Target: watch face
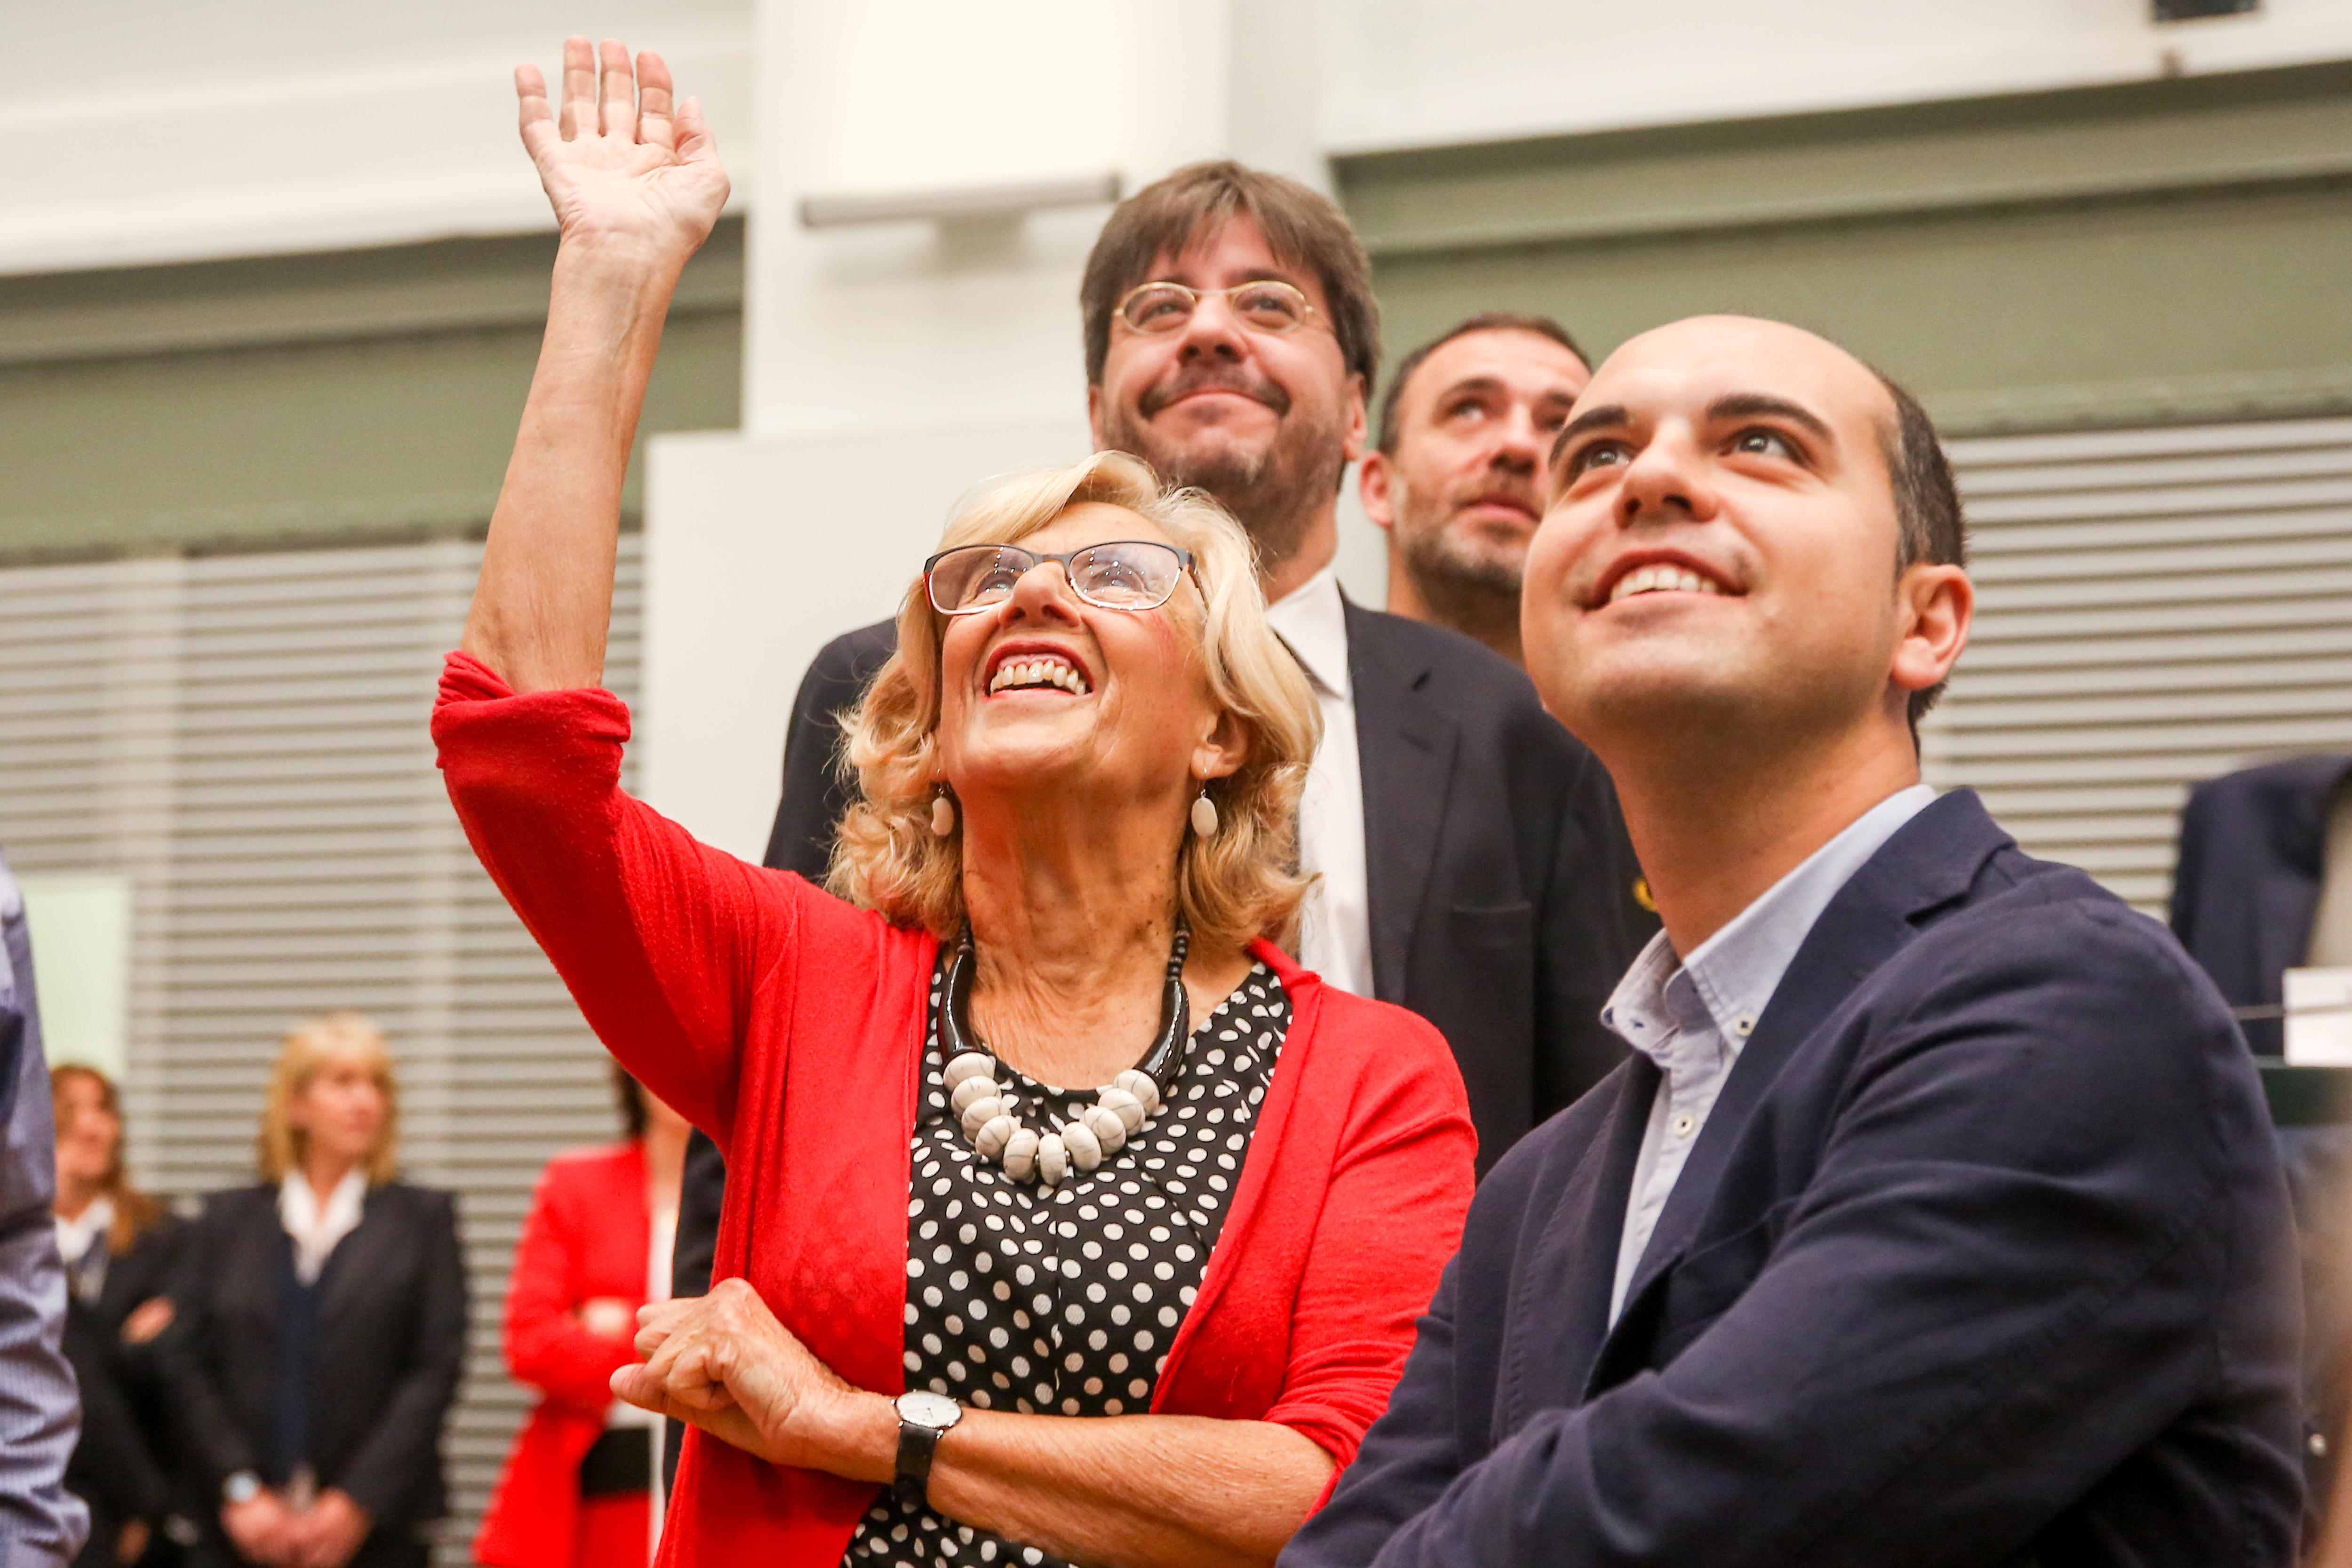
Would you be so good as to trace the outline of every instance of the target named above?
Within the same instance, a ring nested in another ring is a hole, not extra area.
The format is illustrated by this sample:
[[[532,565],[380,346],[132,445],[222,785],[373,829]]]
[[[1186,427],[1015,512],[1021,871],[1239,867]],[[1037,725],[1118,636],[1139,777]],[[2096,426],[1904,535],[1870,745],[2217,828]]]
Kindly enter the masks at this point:
[[[951,1397],[927,1391],[917,1391],[901,1395],[896,1402],[896,1408],[901,1419],[918,1426],[944,1430],[955,1425],[961,1419],[961,1406]]]

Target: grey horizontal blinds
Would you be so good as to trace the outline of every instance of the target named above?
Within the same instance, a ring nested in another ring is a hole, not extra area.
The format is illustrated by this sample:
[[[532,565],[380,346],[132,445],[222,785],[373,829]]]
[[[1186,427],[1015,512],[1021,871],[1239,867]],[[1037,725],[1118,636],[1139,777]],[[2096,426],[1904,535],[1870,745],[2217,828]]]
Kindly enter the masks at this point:
[[[268,1069],[289,1021],[329,1008],[362,1009],[388,1029],[400,1061],[404,1157],[411,1178],[459,1193],[474,1308],[468,1372],[448,1439],[457,1509],[442,1553],[466,1562],[474,1524],[528,1401],[502,1374],[500,1322],[510,1253],[536,1173],[556,1149],[613,1139],[618,1128],[604,1055],[543,957],[475,862],[448,808],[425,727],[441,654],[457,642],[479,557],[478,543],[443,541],[393,547],[0,569],[0,841],[21,872],[120,872],[133,886],[132,988],[127,1092],[132,1170],[152,1189],[185,1196],[253,1179],[253,1138]],[[626,699],[637,687],[639,548],[625,537],[607,682]]]
[[[2170,887],[2179,810],[2190,782],[2290,753],[2352,750],[2352,418],[1971,440],[1952,444],[1973,532],[1973,573],[1980,601],[1974,633],[1945,702],[1925,725],[1922,751],[1931,782],[1974,787],[2029,851],[2083,866],[2133,903],[2159,915]]]

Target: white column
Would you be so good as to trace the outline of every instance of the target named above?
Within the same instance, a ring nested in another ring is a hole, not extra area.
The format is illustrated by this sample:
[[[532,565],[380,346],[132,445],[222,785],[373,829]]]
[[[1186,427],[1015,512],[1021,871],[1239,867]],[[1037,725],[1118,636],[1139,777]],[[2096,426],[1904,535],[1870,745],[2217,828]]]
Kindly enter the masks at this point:
[[[798,218],[803,198],[993,189],[1117,172],[1129,192],[1181,163],[1230,150],[1228,10],[1215,0],[1014,0],[990,5],[935,0],[882,7],[763,0],[758,25],[759,135],[747,304],[746,430],[656,441],[648,465],[645,716],[639,733],[647,797],[708,841],[749,857],[761,852],[774,804],[787,706],[810,658],[832,635],[892,613],[959,496],[992,474],[1080,458],[1088,449],[1077,288],[1085,256],[1108,208],[1098,205],[982,220],[911,221],[811,231]],[[1296,119],[1258,115],[1293,136]]]

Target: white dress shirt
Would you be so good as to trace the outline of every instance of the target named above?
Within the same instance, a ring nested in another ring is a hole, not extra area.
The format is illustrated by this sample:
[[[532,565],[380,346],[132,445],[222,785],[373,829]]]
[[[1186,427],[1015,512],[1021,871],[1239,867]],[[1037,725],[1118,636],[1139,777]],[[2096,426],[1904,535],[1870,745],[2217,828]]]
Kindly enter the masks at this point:
[[[1300,800],[1300,850],[1302,867],[1321,879],[1302,912],[1299,956],[1303,965],[1337,988],[1368,997],[1373,994],[1363,789],[1349,672],[1344,605],[1334,570],[1328,566],[1267,609],[1268,622],[1305,670],[1318,698],[1324,730]]]
[[[1936,797],[1933,789],[1921,783],[1897,791],[1862,815],[1698,946],[1685,962],[1678,959],[1663,930],[1651,940],[1616,988],[1601,1015],[1603,1022],[1662,1071],[1634,1171],[1609,1310],[1612,1327],[1675,1185],[1734,1064],[1787,969],[1824,908],[1850,878],[1906,823]]]
[[[60,1216],[54,1220],[58,1255],[69,1270],[80,1264],[97,1240],[110,1229],[116,1215],[110,1198],[100,1197],[92,1200],[77,1218],[68,1219]]]
[[[278,1208],[282,1225],[294,1244],[296,1273],[305,1287],[316,1283],[335,1247],[360,1225],[368,1182],[363,1169],[353,1168],[336,1186],[322,1207],[306,1176],[300,1171],[289,1171],[281,1181]]]

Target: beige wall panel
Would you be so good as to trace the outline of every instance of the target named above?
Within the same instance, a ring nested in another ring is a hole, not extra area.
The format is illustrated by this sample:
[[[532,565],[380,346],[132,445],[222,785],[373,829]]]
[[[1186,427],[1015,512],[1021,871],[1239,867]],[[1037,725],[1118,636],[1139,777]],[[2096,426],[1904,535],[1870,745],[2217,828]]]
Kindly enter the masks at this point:
[[[1784,318],[1820,328],[1915,385],[1954,434],[2324,413],[2352,406],[2352,291],[2343,287],[2352,246],[2352,69],[2334,66],[2124,88],[1373,156],[1342,162],[1339,183],[1372,253],[1393,357],[1474,310],[1513,307],[1551,312],[1601,354],[1643,328],[1695,312],[1730,308]]]
[[[2352,407],[2352,289],[2343,286],[2352,246],[2352,185],[1917,218],[1394,258],[1376,265],[1392,351],[1399,353],[1476,309],[1528,308],[1557,315],[1597,354],[1651,325],[1696,312],[1728,308],[1790,319],[1820,329],[1913,384],[1950,428],[1975,431]]]
[[[478,530],[488,522],[536,361],[553,242],[537,236],[284,261],[79,275],[1,284],[0,288],[0,559],[94,556],[161,548],[261,545]],[[644,432],[731,428],[739,423],[741,352],[740,229],[730,224],[680,295],[648,399]],[[625,506],[636,510],[640,480],[634,467]]]

